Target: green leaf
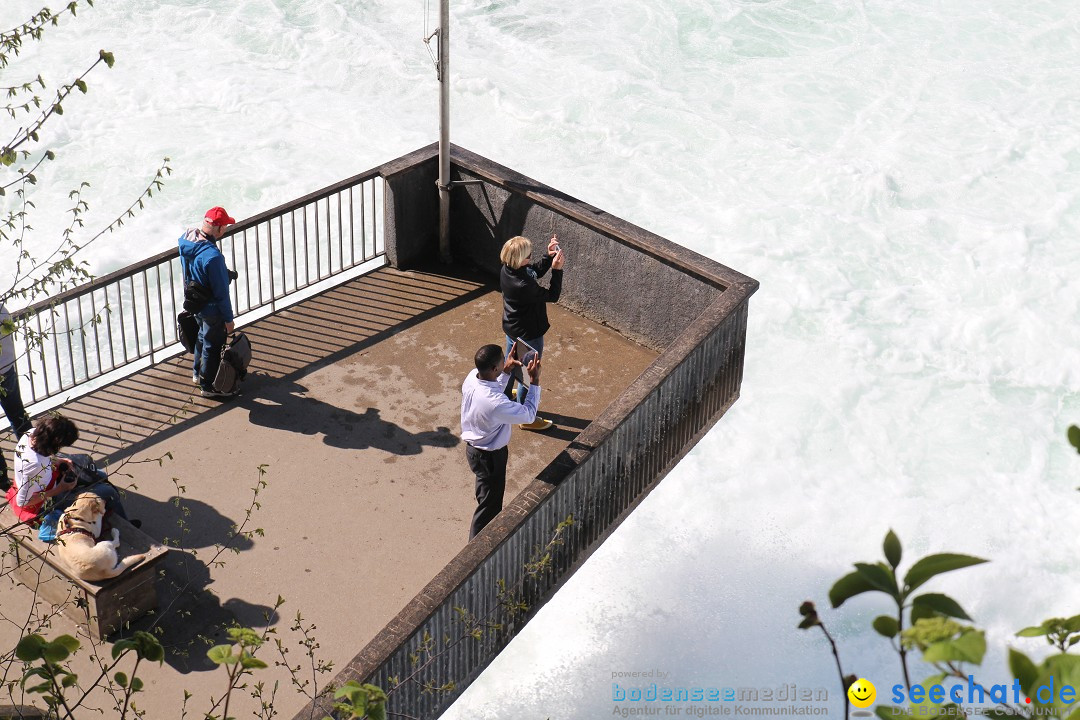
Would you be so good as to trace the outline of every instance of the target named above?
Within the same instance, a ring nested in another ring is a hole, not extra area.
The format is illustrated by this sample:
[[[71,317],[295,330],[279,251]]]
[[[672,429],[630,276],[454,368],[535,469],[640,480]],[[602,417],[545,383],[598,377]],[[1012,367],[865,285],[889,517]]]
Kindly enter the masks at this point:
[[[73,687],[77,684],[78,680],[78,676],[73,673],[66,673],[61,681],[61,686],[64,688],[68,688]]]
[[[118,671],[114,676],[114,679],[117,684],[118,685],[123,688],[127,686],[128,680],[126,673]]]
[[[108,52],[103,49],[99,51],[99,55],[100,59],[104,61],[109,68],[112,68],[114,64],[114,55],[110,52]]]
[[[118,659],[124,652],[130,651],[135,648],[135,641],[129,638],[128,638],[117,641],[113,646],[111,653],[114,660]]]
[[[134,677],[131,681],[131,688],[132,692],[138,692],[142,690],[144,686],[143,682],[139,677]]]
[[[1008,658],[1009,667],[1013,677],[1019,680],[1021,689],[1025,694],[1030,695],[1030,690],[1038,674],[1038,670],[1032,661],[1023,653],[1009,647]]]
[[[875,631],[887,638],[894,638],[899,632],[899,626],[896,618],[886,615],[881,615],[874,619],[872,625]]]
[[[54,105],[53,110],[54,111],[56,115],[63,115],[63,109],[60,103],[58,103]]]
[[[254,657],[249,652],[244,651],[241,656],[240,662],[242,667],[246,669],[259,669],[268,667],[266,663],[259,659]]]
[[[882,563],[871,564],[863,563],[855,563],[856,571],[862,575],[874,588],[883,591],[899,601],[899,591],[896,584],[894,574],[887,566]]]
[[[207,655],[210,660],[218,665],[225,664],[235,664],[236,660],[232,655],[232,644],[224,644],[212,647],[207,651]],[[230,658],[234,658],[231,663],[229,661]]]
[[[958,603],[950,597],[946,595],[938,593],[928,593],[916,597],[912,600],[913,606],[922,605],[938,613],[951,617],[967,620],[972,620]]]
[[[16,646],[16,657],[23,662],[32,662],[42,658],[46,646],[46,642],[41,636],[34,634],[23,637]]]
[[[1067,437],[1070,444],[1080,452],[1080,428],[1075,425],[1071,425],[1067,431]]]
[[[902,550],[900,541],[894,532],[890,529],[885,537],[883,544],[883,548],[886,559],[894,570],[899,566],[902,556]]]
[[[1033,626],[1025,628],[1015,634],[1019,637],[1038,637],[1047,635],[1049,629],[1044,625],[1040,626]]]
[[[968,662],[979,665],[984,657],[986,649],[985,634],[981,631],[970,631],[955,639],[937,642],[929,645],[923,654],[923,660],[928,663],[941,662]]]
[[[75,85],[84,95],[87,91],[87,84],[81,79],[77,79],[75,82]]]
[[[136,631],[134,635],[136,650],[138,657],[153,662],[163,663],[164,655],[164,650],[158,638],[153,634],[143,631]]]
[[[857,572],[852,572],[838,580],[829,591],[829,598],[833,608],[838,608],[848,599],[859,594],[875,590],[876,588],[867,581],[864,576]]]
[[[986,560],[972,556],[949,553],[944,553],[927,556],[916,562],[908,571],[904,581],[906,589],[909,592],[924,584],[929,579],[939,574],[987,562]]]

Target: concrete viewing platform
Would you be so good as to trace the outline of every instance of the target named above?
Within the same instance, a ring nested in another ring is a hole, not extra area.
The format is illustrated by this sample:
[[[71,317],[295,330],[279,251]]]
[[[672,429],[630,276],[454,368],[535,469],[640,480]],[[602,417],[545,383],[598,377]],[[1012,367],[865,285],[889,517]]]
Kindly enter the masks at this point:
[[[312,673],[293,622],[299,613],[319,645],[315,657],[343,667],[466,545],[473,507],[473,483],[460,438],[460,387],[479,345],[501,342],[502,297],[486,277],[447,269],[430,273],[386,268],[360,277],[243,327],[253,343],[254,359],[240,397],[223,402],[200,398],[192,382],[190,354],[160,363],[67,404],[60,410],[79,425],[83,436],[75,450],[107,461],[113,483],[129,489],[124,506],[150,536],[170,546],[157,614],[137,622],[135,629],[158,628],[168,652],[164,667],[140,667],[146,688],[137,701],[148,717],[178,717],[185,689],[195,694],[188,711],[201,716],[225,686],[225,675],[204,656],[232,622],[261,629],[269,623],[310,681]],[[557,425],[543,434],[514,429],[508,470],[507,503],[563,451],[657,357],[657,353],[560,306],[550,305],[541,414]],[[0,643],[11,648],[34,599],[29,588],[0,582]],[[259,654],[272,667],[259,671],[252,681],[281,682],[275,703],[280,717],[289,717],[310,700],[293,689],[272,641]],[[78,633],[75,623],[57,616],[47,634]],[[237,717],[255,702],[242,690],[234,699]],[[330,673],[317,677],[320,688],[332,678]],[[94,705],[108,709],[110,701],[102,696]],[[286,603],[273,614],[279,594]]]

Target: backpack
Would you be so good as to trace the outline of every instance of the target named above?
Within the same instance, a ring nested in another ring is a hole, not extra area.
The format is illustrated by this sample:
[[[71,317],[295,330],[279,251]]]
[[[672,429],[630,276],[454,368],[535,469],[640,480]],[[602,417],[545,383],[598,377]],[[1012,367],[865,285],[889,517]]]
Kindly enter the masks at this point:
[[[187,353],[193,353],[199,332],[199,323],[193,314],[185,310],[177,316],[177,337]]]
[[[235,332],[222,349],[221,360],[213,382],[213,387],[217,392],[231,394],[238,391],[241,382],[246,375],[248,367],[252,358],[252,350],[250,341],[243,332]]]

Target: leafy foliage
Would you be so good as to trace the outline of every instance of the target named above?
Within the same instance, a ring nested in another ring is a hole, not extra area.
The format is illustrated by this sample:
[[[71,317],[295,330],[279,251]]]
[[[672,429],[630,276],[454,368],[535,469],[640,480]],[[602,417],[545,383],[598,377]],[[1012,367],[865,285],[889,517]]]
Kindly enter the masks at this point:
[[[938,575],[987,562],[979,557],[952,553],[933,554],[915,561],[899,583],[897,573],[903,553],[898,537],[890,529],[882,545],[887,563],[854,563],[855,571],[838,579],[828,594],[835,609],[851,598],[867,592],[881,592],[891,597],[897,608],[897,615],[880,615],[871,622],[875,632],[888,639],[901,661],[910,708],[877,705],[874,712],[883,720],[914,716],[931,719],[972,714],[965,705],[988,700],[995,705],[978,709],[980,713],[998,719],[1055,718],[1059,720],[1080,720],[1080,701],[1059,691],[1065,686],[1080,687],[1080,658],[1066,651],[1080,641],[1080,614],[1069,618],[1053,618],[1018,632],[1017,637],[1042,637],[1058,651],[1037,663],[1015,648],[1008,648],[1008,664],[1025,696],[1019,703],[1011,702],[1005,686],[995,685],[988,689],[974,680],[974,668],[981,665],[988,649],[984,631],[960,622],[972,619],[955,599],[940,593],[924,593],[913,597],[912,593]],[[837,647],[810,601],[801,604],[799,628],[820,627],[830,642],[844,692],[856,677],[842,673]],[[917,686],[910,683],[908,653],[917,653],[934,672]],[[943,690],[962,682],[966,692],[960,693],[961,701]]]

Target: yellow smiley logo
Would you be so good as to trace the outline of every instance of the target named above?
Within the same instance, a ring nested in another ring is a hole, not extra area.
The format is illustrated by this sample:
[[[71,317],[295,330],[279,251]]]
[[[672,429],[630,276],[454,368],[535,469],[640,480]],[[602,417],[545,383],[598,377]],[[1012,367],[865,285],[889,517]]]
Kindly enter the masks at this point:
[[[876,688],[872,683],[864,678],[860,678],[848,688],[847,694],[852,704],[859,708],[866,708],[873,704],[876,697]]]

